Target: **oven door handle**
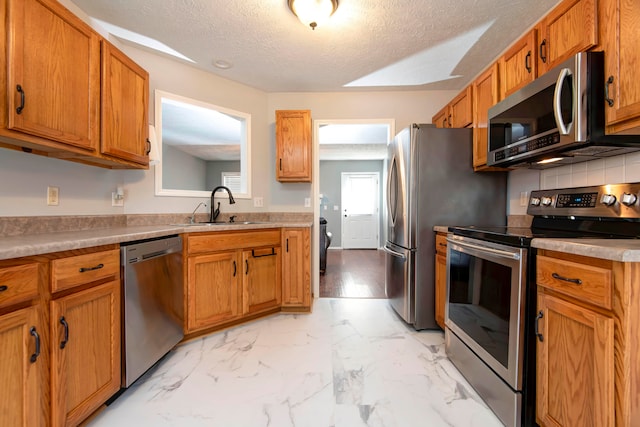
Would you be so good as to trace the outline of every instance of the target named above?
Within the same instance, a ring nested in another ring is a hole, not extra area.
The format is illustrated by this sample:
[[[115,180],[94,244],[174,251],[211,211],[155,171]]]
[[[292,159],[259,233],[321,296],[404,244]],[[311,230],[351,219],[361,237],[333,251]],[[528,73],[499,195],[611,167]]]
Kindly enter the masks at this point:
[[[382,249],[384,250],[383,251],[395,257],[401,258],[404,261],[408,258],[403,254],[392,249],[385,245]]]
[[[455,245],[489,253],[498,256],[505,258],[516,260],[520,260],[520,254],[507,251],[474,244],[466,242],[463,242],[449,238],[447,238],[447,241]]]

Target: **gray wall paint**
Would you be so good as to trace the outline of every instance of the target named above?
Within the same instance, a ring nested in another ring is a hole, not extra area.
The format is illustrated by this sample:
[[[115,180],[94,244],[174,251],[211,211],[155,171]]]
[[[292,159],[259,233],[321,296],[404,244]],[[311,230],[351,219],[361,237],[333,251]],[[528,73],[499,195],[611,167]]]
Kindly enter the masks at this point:
[[[222,185],[222,172],[240,172],[241,164],[240,166],[240,161],[208,161],[207,164],[206,177],[207,187],[205,188],[212,189],[217,186]]]
[[[186,153],[172,146],[164,145],[162,149],[163,151],[163,158],[171,157],[171,162],[165,162],[163,166],[163,188],[168,189],[197,190],[207,189],[206,182],[207,162],[204,160]]]
[[[380,218],[382,218],[382,191],[384,186],[381,182],[383,178],[383,160],[346,161],[320,161],[320,168],[319,172],[320,180],[320,193],[323,197],[321,202],[320,211],[320,217],[324,217],[327,221],[327,231],[332,232],[332,240],[331,247],[341,247],[341,214],[342,210],[341,201],[341,173],[346,172],[378,172],[380,181],[380,192],[379,196],[380,204],[379,208]],[[383,227],[381,219],[380,231],[379,229],[380,244],[383,243]],[[334,210],[334,206],[338,206],[338,210]]]

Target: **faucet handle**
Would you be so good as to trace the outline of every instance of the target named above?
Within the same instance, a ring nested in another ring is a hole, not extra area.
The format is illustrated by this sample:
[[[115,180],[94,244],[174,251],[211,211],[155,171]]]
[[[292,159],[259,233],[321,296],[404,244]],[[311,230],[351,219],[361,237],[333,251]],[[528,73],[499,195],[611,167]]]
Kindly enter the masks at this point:
[[[234,223],[235,221],[236,215],[232,215],[231,217],[230,215],[229,221],[230,223]]]

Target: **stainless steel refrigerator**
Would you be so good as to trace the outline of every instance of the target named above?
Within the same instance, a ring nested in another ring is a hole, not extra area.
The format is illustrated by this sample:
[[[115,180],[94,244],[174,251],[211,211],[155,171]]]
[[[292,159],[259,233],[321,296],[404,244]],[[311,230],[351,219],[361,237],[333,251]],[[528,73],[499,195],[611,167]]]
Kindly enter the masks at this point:
[[[433,329],[438,327],[435,321],[435,235],[433,229],[435,225],[506,225],[506,172],[473,172],[472,161],[472,131],[468,129],[442,129],[426,124],[414,124],[399,132],[388,145],[387,204],[387,234],[384,249],[386,253],[385,290],[391,305],[402,318],[417,329]]]

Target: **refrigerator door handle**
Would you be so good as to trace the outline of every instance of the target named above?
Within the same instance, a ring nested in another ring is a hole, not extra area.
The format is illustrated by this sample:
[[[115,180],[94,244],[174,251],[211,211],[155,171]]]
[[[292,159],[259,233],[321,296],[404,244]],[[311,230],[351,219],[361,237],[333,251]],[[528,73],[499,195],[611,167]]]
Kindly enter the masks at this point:
[[[406,261],[407,257],[403,254],[392,249],[385,245],[382,249],[383,249],[383,251],[395,257],[400,258],[404,261]]]

